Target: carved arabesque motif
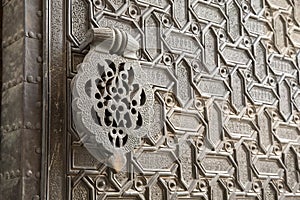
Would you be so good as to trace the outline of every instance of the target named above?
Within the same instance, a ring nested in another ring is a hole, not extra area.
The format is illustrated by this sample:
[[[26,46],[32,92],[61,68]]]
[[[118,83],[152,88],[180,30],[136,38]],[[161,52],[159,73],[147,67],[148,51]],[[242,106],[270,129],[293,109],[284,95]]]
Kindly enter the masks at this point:
[[[119,197],[127,199],[300,199],[299,167],[300,103],[299,68],[300,56],[299,33],[300,9],[296,1],[251,0],[247,1],[229,0],[204,0],[179,2],[173,1],[154,1],[132,0],[111,2],[107,1],[87,1],[91,6],[86,12],[91,14],[89,18],[91,27],[102,29],[111,28],[112,34],[123,35],[114,39],[128,37],[135,41],[134,46],[137,53],[103,52],[103,48],[98,48],[92,43],[90,51],[86,42],[91,37],[87,34],[84,42],[77,43],[70,35],[70,57],[75,58],[86,55],[85,60],[77,73],[74,66],[69,66],[70,76],[82,74],[82,70],[96,69],[88,72],[84,80],[90,80],[93,89],[89,91],[82,90],[78,94],[91,93],[87,102],[94,101],[89,105],[88,116],[94,113],[88,121],[98,124],[97,128],[90,126],[78,133],[70,128],[71,138],[68,145],[85,145],[94,156],[112,158],[102,162],[111,164],[91,166],[91,168],[74,166],[68,170],[73,173],[68,177],[73,180],[88,178],[90,182],[87,187],[94,188],[94,174],[100,174],[106,178],[105,189],[96,191],[94,199],[113,199]],[[107,147],[105,151],[97,152],[98,146],[86,145],[92,141],[97,141]],[[103,130],[103,134],[93,134],[99,138],[81,137],[95,130]],[[176,179],[171,186],[167,180]],[[131,89],[135,83],[139,85],[136,89]],[[129,172],[122,176],[116,173]],[[115,166],[116,159],[120,164]],[[70,120],[71,128],[74,121]],[[84,139],[77,139],[77,135]],[[113,168],[121,170],[116,172]],[[83,169],[84,175],[79,171]]]
[[[148,133],[149,126],[149,122],[152,115],[152,99],[151,88],[143,79],[144,76],[140,66],[137,62],[124,59],[117,56],[112,56],[99,52],[96,48],[91,50],[85,58],[82,64],[78,65],[78,74],[73,80],[72,84],[73,102],[73,111],[76,128],[80,137],[87,137],[89,138],[84,144],[89,151],[99,160],[103,161],[108,158],[107,164],[111,164],[114,169],[121,170],[125,163],[125,153],[134,149],[140,142],[141,137]]]

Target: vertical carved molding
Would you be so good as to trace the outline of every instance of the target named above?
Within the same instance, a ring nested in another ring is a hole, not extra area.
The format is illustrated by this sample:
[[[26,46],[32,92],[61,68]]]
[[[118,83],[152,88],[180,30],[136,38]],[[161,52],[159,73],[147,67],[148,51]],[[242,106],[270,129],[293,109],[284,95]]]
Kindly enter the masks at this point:
[[[55,200],[60,199],[66,199],[65,186],[65,143],[64,145],[65,137],[65,103],[66,101],[64,88],[66,87],[65,58],[65,53],[64,16],[65,8],[64,1],[58,0],[52,0],[48,1],[44,1],[45,5],[44,6],[45,23],[44,30],[44,50],[45,48],[44,57],[45,57],[43,70],[44,74],[44,94],[43,121],[43,144],[44,156],[43,161],[45,170],[43,173],[43,194],[45,199]]]

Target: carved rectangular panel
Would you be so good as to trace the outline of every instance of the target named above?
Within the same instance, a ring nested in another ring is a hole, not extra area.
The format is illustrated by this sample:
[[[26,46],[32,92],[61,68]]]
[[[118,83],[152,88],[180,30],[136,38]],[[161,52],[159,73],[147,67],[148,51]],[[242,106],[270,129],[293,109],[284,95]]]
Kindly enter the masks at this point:
[[[67,0],[66,7],[56,0],[51,0],[49,49],[51,49],[50,86],[51,133],[49,155],[53,156],[49,176],[49,192],[58,191],[50,195],[50,199],[70,199],[165,199],[291,199],[300,195],[299,185],[300,123],[300,99],[299,2],[287,0],[251,0],[247,1],[229,0],[193,1],[145,0]],[[66,19],[62,16],[66,10]]]

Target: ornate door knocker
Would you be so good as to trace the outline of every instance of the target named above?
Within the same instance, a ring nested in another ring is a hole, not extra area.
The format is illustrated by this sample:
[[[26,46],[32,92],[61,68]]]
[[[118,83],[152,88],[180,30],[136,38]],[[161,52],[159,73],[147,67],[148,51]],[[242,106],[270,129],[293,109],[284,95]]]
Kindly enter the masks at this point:
[[[72,103],[73,117],[77,132],[85,146],[94,157],[104,163],[118,171],[122,169],[126,162],[126,158],[125,154],[130,151],[139,144],[142,137],[146,135],[150,127],[151,118],[153,111],[154,94],[151,87],[145,79],[145,75],[139,64],[135,59],[137,59],[136,53],[139,48],[139,44],[126,32],[115,29],[105,28],[91,29],[89,40],[91,48],[84,60],[78,67],[78,73],[72,81],[72,91],[73,99]]]

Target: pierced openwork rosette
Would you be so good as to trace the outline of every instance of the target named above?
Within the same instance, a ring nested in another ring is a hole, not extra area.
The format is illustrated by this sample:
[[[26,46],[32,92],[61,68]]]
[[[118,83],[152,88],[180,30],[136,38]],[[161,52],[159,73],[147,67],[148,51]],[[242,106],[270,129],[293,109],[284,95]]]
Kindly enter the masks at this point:
[[[82,64],[78,65],[78,73],[72,81],[72,89],[73,99],[72,103],[73,113],[73,119],[78,133],[83,143],[93,156],[117,170],[121,170],[126,162],[125,153],[131,151],[140,143],[141,138],[147,134],[150,127],[151,116],[153,116],[153,111],[152,109],[154,100],[152,88],[144,79],[145,75],[142,70],[138,62],[133,60],[128,60],[119,56],[104,54],[96,48],[93,48],[86,56]]]

